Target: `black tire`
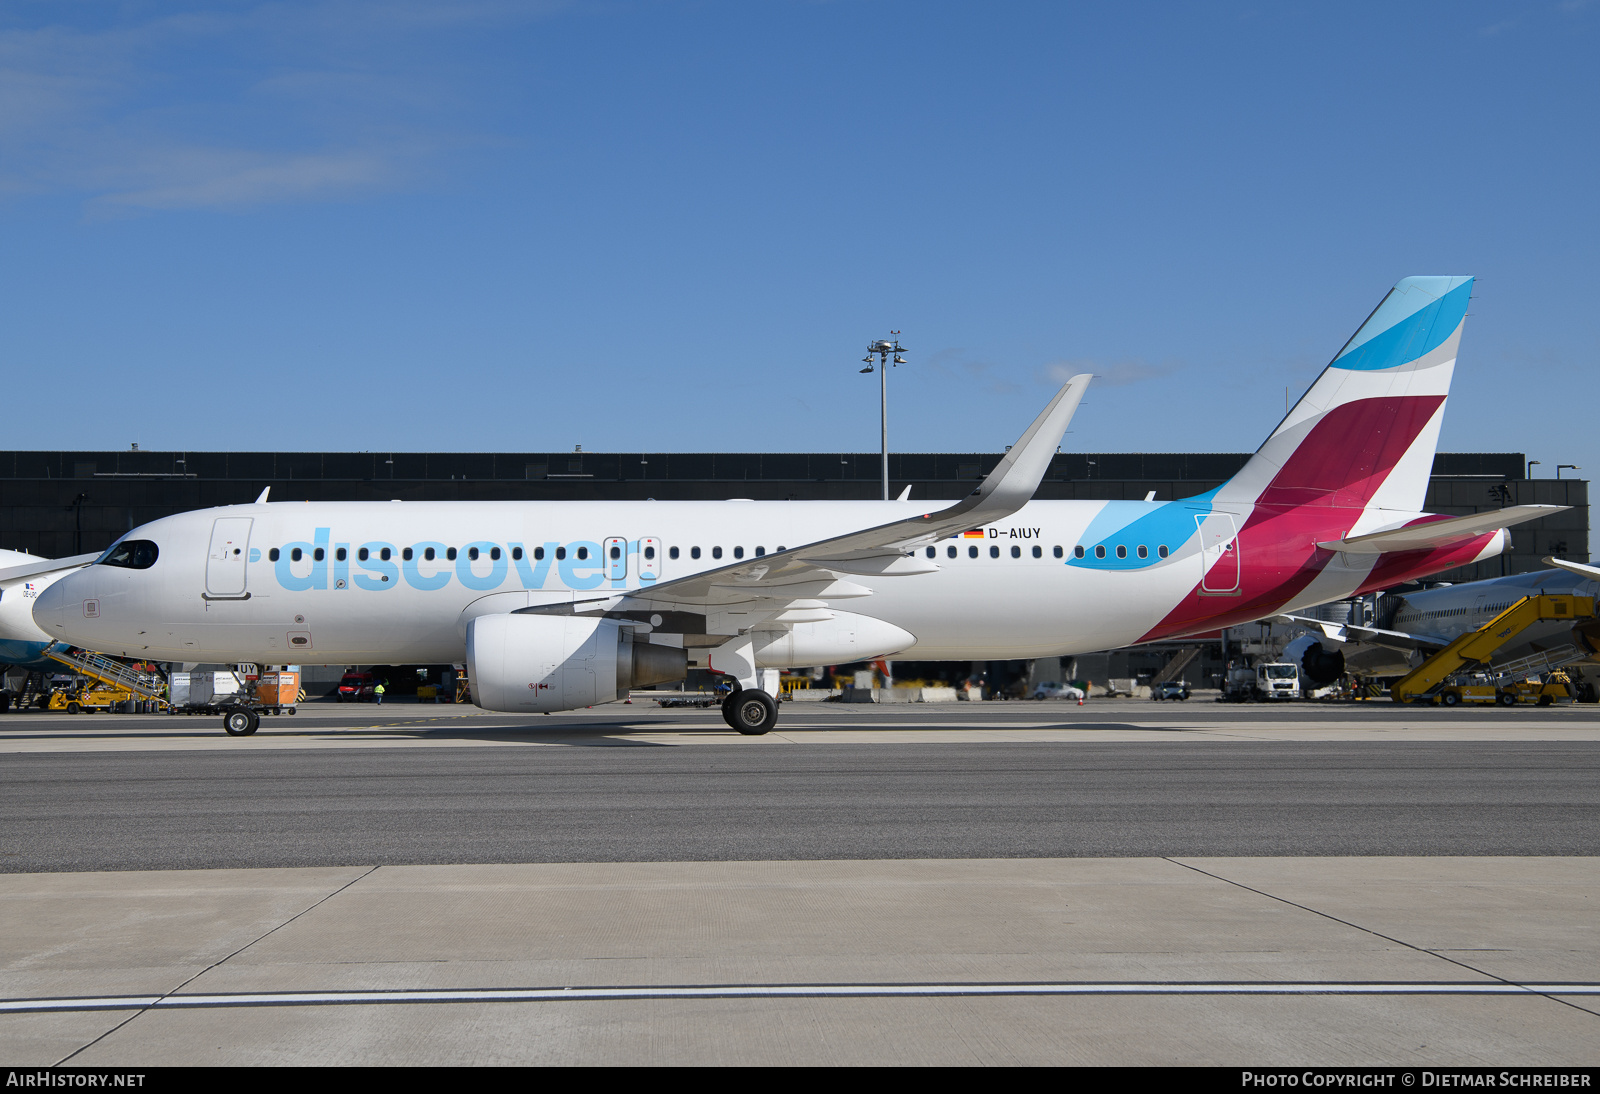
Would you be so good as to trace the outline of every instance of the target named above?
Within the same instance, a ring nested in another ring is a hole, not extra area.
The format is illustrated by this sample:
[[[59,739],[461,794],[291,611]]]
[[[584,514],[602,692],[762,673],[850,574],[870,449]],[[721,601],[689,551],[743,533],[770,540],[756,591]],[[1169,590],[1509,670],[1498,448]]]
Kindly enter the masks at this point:
[[[1461,700],[1459,693],[1446,691],[1441,697],[1441,701],[1444,706],[1451,707],[1459,705]]]
[[[759,689],[743,689],[730,698],[725,716],[731,727],[743,735],[763,735],[771,730],[775,724],[777,716],[777,705],[771,696]]]
[[[254,734],[259,726],[259,718],[255,712],[247,708],[240,707],[226,712],[223,718],[223,725],[226,733],[231,736],[246,736]]]
[[[79,703],[75,701],[67,703],[66,709],[67,713],[74,715],[79,714],[82,709]]]
[[[1549,695],[1543,695],[1539,697],[1538,706],[1545,707],[1553,705],[1553,697]]]
[[[1497,692],[1496,701],[1500,706],[1512,707],[1518,704],[1516,697],[1512,692]]]

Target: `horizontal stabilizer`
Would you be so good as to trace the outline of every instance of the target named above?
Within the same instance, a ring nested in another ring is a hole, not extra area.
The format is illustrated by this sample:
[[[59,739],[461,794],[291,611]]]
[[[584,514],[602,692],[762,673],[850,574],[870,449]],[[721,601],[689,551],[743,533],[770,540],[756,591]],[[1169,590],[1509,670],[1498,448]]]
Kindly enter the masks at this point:
[[[1565,510],[1568,506],[1530,504],[1416,524],[1350,537],[1345,539],[1319,542],[1318,547],[1354,554],[1377,554],[1405,551],[1434,549]]]
[[[60,559],[40,559],[36,562],[7,568],[0,571],[0,582],[32,577],[54,572],[78,568],[90,564],[100,557],[104,552],[94,552]]]

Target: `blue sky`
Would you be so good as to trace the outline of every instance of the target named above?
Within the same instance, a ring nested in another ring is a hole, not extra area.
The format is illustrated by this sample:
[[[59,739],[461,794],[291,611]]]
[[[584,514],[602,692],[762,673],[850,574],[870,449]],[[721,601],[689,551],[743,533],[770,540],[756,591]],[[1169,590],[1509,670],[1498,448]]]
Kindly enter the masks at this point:
[[[1101,372],[1066,444],[1087,451],[1250,451],[1399,276],[1460,272],[1480,277],[1441,447],[1514,451],[1600,473],[1589,394],[1600,341],[1595,310],[1598,3],[943,3],[930,0],[567,2],[99,3],[16,0],[0,8],[0,354],[14,386],[1,447],[445,450],[869,450],[877,447],[877,380],[857,373],[864,342],[900,328],[911,362],[891,374],[891,445],[906,451],[997,450],[1017,437],[1063,373]]]

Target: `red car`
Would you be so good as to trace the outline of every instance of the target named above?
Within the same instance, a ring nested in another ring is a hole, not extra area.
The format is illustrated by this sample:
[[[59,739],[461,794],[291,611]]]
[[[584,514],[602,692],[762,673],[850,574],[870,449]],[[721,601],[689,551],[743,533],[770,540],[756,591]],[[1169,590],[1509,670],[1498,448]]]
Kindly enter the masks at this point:
[[[343,675],[337,694],[338,702],[349,702],[372,701],[375,697],[375,688],[377,681],[371,673],[352,673]]]

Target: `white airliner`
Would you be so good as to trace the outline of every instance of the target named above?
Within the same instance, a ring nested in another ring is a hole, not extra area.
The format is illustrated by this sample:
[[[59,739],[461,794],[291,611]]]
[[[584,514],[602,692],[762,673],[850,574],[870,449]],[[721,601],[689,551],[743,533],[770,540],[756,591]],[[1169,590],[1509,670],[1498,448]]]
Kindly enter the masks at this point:
[[[1600,597],[1600,567],[1546,557],[1550,569],[1381,597],[1374,619],[1337,623],[1286,614],[1282,621],[1304,625],[1312,633],[1289,644],[1283,658],[1299,664],[1314,684],[1328,685],[1346,672],[1373,678],[1402,676],[1463,634],[1477,630],[1525,596],[1545,593]],[[1533,660],[1551,668],[1572,665],[1593,670],[1600,662],[1600,618],[1537,622],[1495,652],[1490,667]]]
[[[1400,281],[1234,479],[1203,495],[1172,501],[1030,501],[1090,380],[1074,376],[975,492],[938,512],[910,502],[624,502],[278,503],[232,506],[163,518],[131,531],[92,566],[59,580],[38,599],[34,617],[51,636],[103,652],[154,660],[333,664],[466,662],[475,703],[489,710],[532,713],[579,708],[623,698],[631,687],[682,679],[688,666],[712,669],[737,683],[723,716],[740,733],[763,734],[775,723],[777,670],[897,656],[921,660],[1018,658],[1078,653],[1201,633],[1392,585],[1501,553],[1509,526],[1561,507],[1523,506],[1461,518],[1421,512],[1473,279],[1429,275]],[[230,713],[229,732],[253,732],[252,717]]]
[[[43,656],[53,639],[40,629],[33,617],[34,602],[41,593],[61,577],[92,562],[99,557],[98,553],[53,560],[16,551],[0,550],[0,664],[31,670],[61,669],[61,664]]]

